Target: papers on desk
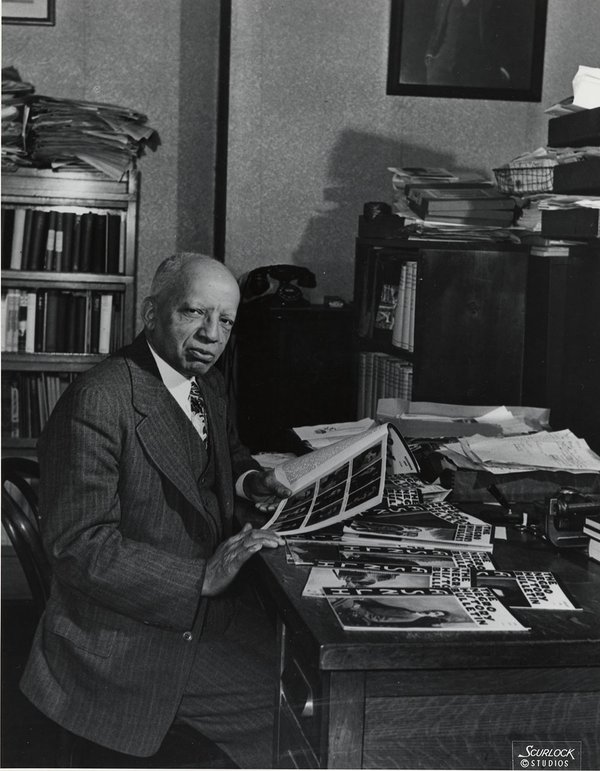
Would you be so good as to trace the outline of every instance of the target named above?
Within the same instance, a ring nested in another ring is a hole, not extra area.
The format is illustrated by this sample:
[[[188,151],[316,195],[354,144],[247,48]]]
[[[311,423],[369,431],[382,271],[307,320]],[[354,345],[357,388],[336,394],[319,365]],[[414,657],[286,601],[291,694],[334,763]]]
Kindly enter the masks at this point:
[[[412,402],[400,399],[388,398],[378,400],[377,419],[391,422],[406,436],[418,438],[468,436],[475,434],[490,436],[508,436],[532,432],[548,426],[549,410],[544,408],[521,407],[461,405],[429,402]]]
[[[518,473],[527,473],[533,470],[566,471],[572,473],[593,473],[600,472],[600,457],[594,453],[583,439],[577,437],[569,429],[554,432],[542,431],[531,434],[511,437],[494,437],[476,436],[459,438],[457,442],[446,444],[439,448],[439,452],[451,460],[457,467],[485,471],[495,474]]]
[[[359,421],[338,423],[322,424],[311,426],[296,427],[292,429],[302,441],[306,443],[311,449],[318,449],[329,445],[343,439],[363,433],[373,427],[375,423],[374,419],[368,418]]]

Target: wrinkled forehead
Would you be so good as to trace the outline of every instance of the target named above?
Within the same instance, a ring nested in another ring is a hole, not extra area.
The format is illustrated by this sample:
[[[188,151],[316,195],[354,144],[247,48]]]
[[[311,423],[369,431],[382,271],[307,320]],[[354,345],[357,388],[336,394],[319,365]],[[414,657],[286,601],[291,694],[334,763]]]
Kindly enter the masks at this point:
[[[224,268],[202,265],[188,267],[179,274],[171,285],[163,300],[169,305],[176,306],[183,304],[196,305],[230,311],[235,313],[239,304],[240,294],[238,285],[234,277]]]

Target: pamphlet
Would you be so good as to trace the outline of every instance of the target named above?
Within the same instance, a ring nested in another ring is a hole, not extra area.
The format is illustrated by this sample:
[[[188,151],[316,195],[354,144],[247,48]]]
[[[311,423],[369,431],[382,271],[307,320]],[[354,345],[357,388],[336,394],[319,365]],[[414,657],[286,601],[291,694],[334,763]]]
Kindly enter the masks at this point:
[[[447,549],[491,551],[493,547],[492,543],[493,527],[445,502],[437,503],[407,504],[395,502],[393,490],[386,497],[383,505],[355,517],[343,526],[344,540],[355,542],[360,539],[383,545],[391,540],[400,545],[431,546]]]
[[[323,589],[336,587],[359,588],[367,587],[376,588],[434,588],[445,587],[449,588],[460,587],[465,588],[471,586],[471,570],[467,568],[398,566],[400,565],[375,566],[367,570],[354,568],[351,563],[339,563],[339,566],[329,567],[312,567],[302,595],[324,597]],[[380,571],[381,566],[384,570]]]
[[[475,585],[479,587],[488,587],[507,605],[512,608],[539,610],[579,610],[579,606],[575,605],[560,584],[557,578],[550,572],[520,571],[485,570],[475,572],[474,579]]]
[[[425,631],[429,632],[460,631],[529,631],[510,612],[489,588],[434,588],[430,589],[374,588],[324,588],[323,592],[343,629],[361,631]]]
[[[417,471],[418,467],[405,441],[394,427],[382,423],[356,436],[352,436],[294,459],[285,462],[273,469],[277,479],[292,490],[292,495],[280,503],[273,516],[263,527],[287,535],[307,533],[327,527],[352,517],[382,502],[386,472],[397,474]]]

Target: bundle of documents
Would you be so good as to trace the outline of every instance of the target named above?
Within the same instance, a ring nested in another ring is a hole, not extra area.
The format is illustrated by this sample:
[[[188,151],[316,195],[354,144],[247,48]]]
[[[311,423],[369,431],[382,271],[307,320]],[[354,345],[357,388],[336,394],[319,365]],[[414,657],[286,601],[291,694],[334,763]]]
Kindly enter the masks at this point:
[[[34,85],[22,82],[17,70],[13,67],[3,68],[2,97],[2,154],[3,168],[13,170],[19,166],[33,166],[46,168],[95,169],[118,181],[126,172],[134,168],[136,159],[143,153],[146,146],[154,150],[159,140],[155,130],[147,125],[147,116],[127,107],[106,103],[56,98],[34,94]]]
[[[477,434],[488,436],[505,436],[529,433],[548,427],[549,409],[517,406],[481,406],[449,404],[432,402],[416,402],[395,398],[385,398],[378,401],[377,410],[377,419],[381,421],[389,421],[405,435],[417,438],[466,436]]]
[[[156,131],[146,124],[146,116],[129,108],[103,103],[35,96],[31,100],[26,117],[27,146],[32,160],[37,164],[57,169],[63,167],[92,167],[115,179],[119,179],[128,171],[134,168],[136,158],[142,153],[145,146],[157,140]]]
[[[592,451],[584,439],[577,437],[569,429],[553,432],[545,431],[511,437],[486,437],[478,435],[460,438],[456,441],[441,446],[438,451],[450,460],[459,468],[479,470],[494,474],[519,473],[529,473],[534,470],[563,471],[574,473],[600,473],[600,457]]]

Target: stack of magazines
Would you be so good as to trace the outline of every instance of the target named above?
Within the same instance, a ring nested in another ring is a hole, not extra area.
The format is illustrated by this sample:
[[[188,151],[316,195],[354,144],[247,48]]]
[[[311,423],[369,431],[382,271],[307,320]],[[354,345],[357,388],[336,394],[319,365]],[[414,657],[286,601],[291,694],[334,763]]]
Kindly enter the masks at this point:
[[[360,434],[282,464],[275,469],[277,478],[292,489],[292,496],[283,502],[265,526],[285,535],[288,562],[312,567],[302,594],[327,602],[343,629],[435,631],[525,631],[529,629],[512,614],[512,609],[577,610],[577,606],[569,597],[553,574],[544,572],[498,570],[493,558],[493,527],[447,502],[426,500],[415,459],[395,427],[385,423]]]

